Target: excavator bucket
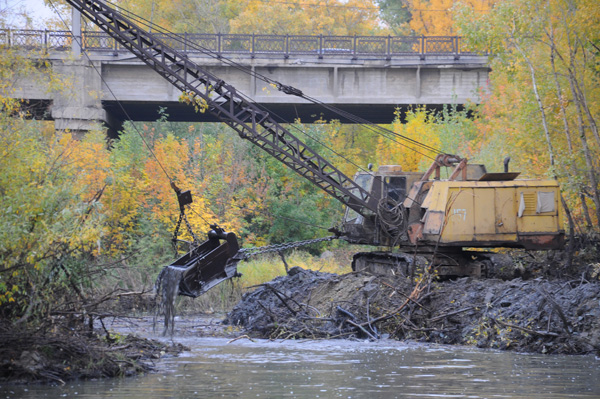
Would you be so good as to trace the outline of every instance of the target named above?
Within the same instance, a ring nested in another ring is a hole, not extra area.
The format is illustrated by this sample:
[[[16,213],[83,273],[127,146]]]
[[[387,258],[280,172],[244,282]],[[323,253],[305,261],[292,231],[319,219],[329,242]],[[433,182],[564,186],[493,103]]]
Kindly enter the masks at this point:
[[[156,310],[155,319],[160,315],[164,315],[164,327],[163,336],[169,331],[173,335],[175,314],[175,300],[178,294],[194,298],[206,292],[211,288],[224,281],[241,275],[237,272],[237,264],[243,259],[243,255],[239,253],[239,246],[235,234],[227,232],[215,225],[211,225],[212,230],[208,234],[208,239],[171,264],[163,268],[156,281],[155,288],[161,299]]]
[[[208,233],[208,239],[198,246],[171,264],[166,268],[174,268],[181,271],[181,276],[179,282],[178,294],[195,298],[204,293],[213,287],[226,280],[240,275],[237,271],[237,264],[240,259],[235,259],[235,255],[238,253],[239,247],[237,239],[235,234],[214,226],[213,230]]]

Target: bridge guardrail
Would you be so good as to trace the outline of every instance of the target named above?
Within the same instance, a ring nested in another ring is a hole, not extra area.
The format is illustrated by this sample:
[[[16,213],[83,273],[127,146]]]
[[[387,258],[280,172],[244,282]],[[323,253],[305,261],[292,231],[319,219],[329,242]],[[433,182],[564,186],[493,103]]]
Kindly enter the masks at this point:
[[[457,60],[461,55],[474,54],[463,47],[459,36],[364,36],[282,35],[242,34],[205,34],[187,33],[172,35],[157,33],[155,35],[177,50],[200,56],[207,50],[217,55],[245,55],[249,56],[280,55],[284,57],[303,55],[315,55],[319,57],[334,55],[356,58],[366,56],[386,58],[409,56],[418,56],[422,59],[429,55],[440,55],[453,56]],[[31,30],[21,29],[0,29],[0,47],[4,46],[51,51],[69,51],[74,40],[70,31]],[[82,44],[84,49],[95,51],[123,52],[127,51],[106,33],[93,31],[82,31]]]

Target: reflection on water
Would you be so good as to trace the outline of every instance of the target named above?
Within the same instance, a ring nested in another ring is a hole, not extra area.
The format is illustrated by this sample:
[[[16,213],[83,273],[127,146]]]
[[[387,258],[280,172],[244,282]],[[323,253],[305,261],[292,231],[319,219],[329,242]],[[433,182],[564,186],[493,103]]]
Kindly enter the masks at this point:
[[[380,342],[328,341],[255,341],[241,340],[228,344],[226,339],[199,338],[183,342],[193,349],[182,356],[160,362],[160,372],[133,378],[77,382],[60,387],[42,386],[0,386],[0,398],[76,397],[87,398],[217,398],[298,398],[461,398],[600,398],[600,359],[592,357],[529,355],[464,348],[430,346],[389,341]]]

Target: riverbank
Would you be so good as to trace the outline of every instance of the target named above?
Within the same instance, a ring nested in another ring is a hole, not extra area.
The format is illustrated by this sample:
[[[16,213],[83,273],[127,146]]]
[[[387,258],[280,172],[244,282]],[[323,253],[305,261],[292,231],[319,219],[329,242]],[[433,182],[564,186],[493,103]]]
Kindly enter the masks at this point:
[[[41,382],[61,385],[70,380],[128,376],[152,371],[156,362],[163,357],[177,355],[186,349],[183,345],[175,343],[167,343],[151,339],[141,338],[134,334],[123,334],[113,331],[92,331],[74,323],[57,320],[56,325],[49,329],[41,329],[8,327],[4,325],[0,327],[0,383],[20,383]]]
[[[174,337],[161,337],[162,325],[154,331],[153,313],[154,295],[145,291],[110,304],[93,318],[93,327],[76,317],[53,317],[51,325],[40,329],[8,327],[0,324],[0,382],[16,383],[37,381],[62,384],[68,380],[132,375],[151,371],[162,357],[176,355],[187,348],[176,342],[205,337],[287,339],[325,339],[342,338],[364,340],[390,339],[549,354],[600,354],[600,281],[595,269],[572,277],[548,275],[555,267],[521,266],[520,262],[510,262],[518,266],[508,273],[506,268],[494,278],[482,279],[463,278],[455,280],[441,281],[425,274],[413,278],[396,275],[381,276],[359,271],[340,275],[293,267],[287,275],[251,288],[228,314],[201,314],[198,309],[210,309],[197,300],[186,299],[177,312]]]
[[[452,281],[441,281],[425,276],[412,280],[403,276],[377,276],[357,272],[344,275],[336,275],[295,268],[286,276],[280,277],[245,295],[240,303],[230,312],[226,322],[234,326],[243,327],[246,333],[256,337],[293,339],[302,338],[346,338],[369,339],[388,338],[445,344],[456,344],[537,353],[568,354],[600,354],[600,282],[584,279],[537,279],[525,280],[518,278],[509,280],[464,278]]]

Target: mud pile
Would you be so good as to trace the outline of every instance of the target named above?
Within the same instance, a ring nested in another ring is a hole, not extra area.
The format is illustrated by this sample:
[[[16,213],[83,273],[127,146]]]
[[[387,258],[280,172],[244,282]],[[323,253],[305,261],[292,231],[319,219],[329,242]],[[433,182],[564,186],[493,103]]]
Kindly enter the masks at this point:
[[[167,344],[153,340],[141,338],[131,335],[108,335],[101,337],[74,325],[57,324],[54,330],[43,332],[38,330],[22,329],[6,326],[0,326],[0,382],[20,383],[41,382],[64,384],[66,381],[81,378],[87,379],[94,378],[128,376],[153,370],[155,361],[165,355],[176,355],[187,348],[179,344]]]
[[[475,280],[468,278],[441,282],[425,276],[412,280],[403,276],[376,276],[364,273],[337,275],[293,268],[288,276],[280,277],[245,295],[242,300],[227,317],[226,323],[242,326],[252,335],[270,338],[347,338],[368,339],[391,338],[514,350],[530,352],[571,354],[600,353],[600,283],[581,279],[569,281],[525,280],[519,278],[508,281],[493,279]]]

